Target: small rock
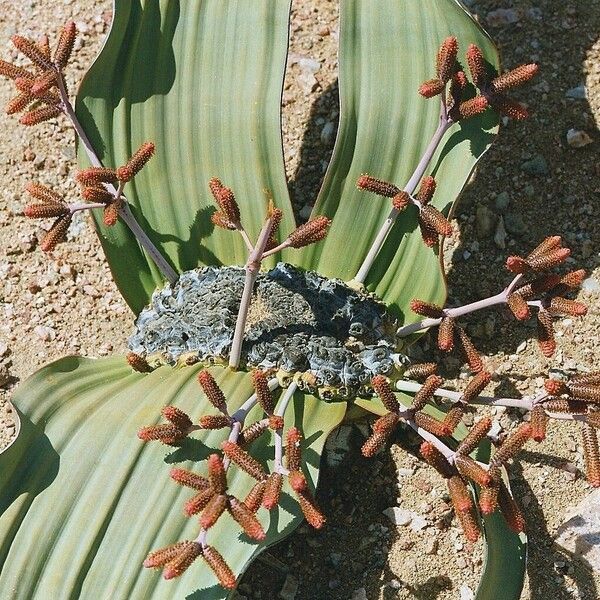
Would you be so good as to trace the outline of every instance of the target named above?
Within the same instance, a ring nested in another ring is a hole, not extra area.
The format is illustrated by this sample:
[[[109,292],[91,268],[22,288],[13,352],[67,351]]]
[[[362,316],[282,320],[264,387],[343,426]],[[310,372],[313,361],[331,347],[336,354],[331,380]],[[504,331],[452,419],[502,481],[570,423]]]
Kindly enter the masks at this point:
[[[545,159],[542,155],[538,154],[531,159],[522,163],[521,168],[525,173],[532,175],[541,176],[548,175],[549,171],[547,163]]]
[[[39,325],[34,328],[34,333],[43,341],[48,342],[54,340],[56,336],[56,333],[54,329],[46,326]]]
[[[362,587],[354,591],[351,600],[368,600],[366,593],[366,588]]]
[[[429,522],[423,517],[415,514],[412,517],[410,525],[412,531],[417,532],[422,530],[429,526]]]
[[[283,586],[278,596],[284,600],[294,600],[298,591],[299,584],[296,578],[291,575],[287,575]]]
[[[428,555],[433,555],[437,553],[439,545],[439,541],[435,538],[434,537],[430,537],[426,542],[424,550],[424,553]]]
[[[486,205],[482,204],[477,206],[476,215],[476,225],[478,238],[484,238],[488,237],[493,233],[495,226],[497,217],[494,212],[489,209]]]
[[[462,584],[459,590],[460,596],[460,600],[474,600],[474,594],[470,587],[465,584]]]
[[[572,128],[567,131],[566,138],[568,145],[573,148],[580,148],[588,145],[593,143],[593,139],[583,130],[576,130]]]
[[[44,167],[46,159],[46,158],[47,157],[38,155],[33,161],[33,165],[36,170],[42,170]]]
[[[587,95],[585,86],[583,84],[576,87],[569,89],[565,94],[566,97],[573,99],[586,99]]]
[[[9,350],[8,344],[2,341],[0,341],[0,357],[2,357],[8,354]]]
[[[512,234],[518,236],[523,235],[527,231],[527,227],[524,222],[522,216],[519,214],[508,213],[510,214],[505,215],[504,222],[507,231]]]
[[[596,573],[600,573],[600,490],[595,490],[585,498],[577,505],[567,510],[565,521],[558,529],[556,544],[578,557],[584,557],[585,560]]]
[[[495,208],[499,213],[503,214],[509,206],[510,201],[510,197],[508,192],[504,191],[497,195],[494,202]]]
[[[500,216],[497,223],[496,228],[494,235],[494,242],[497,247],[501,249],[506,249],[506,241],[507,233],[504,224],[504,220],[502,216]]]
[[[486,19],[489,25],[493,27],[506,25],[513,24],[519,21],[519,16],[517,12],[513,9],[507,9],[499,8],[495,10],[488,12]]]
[[[597,280],[592,277],[588,277],[582,282],[581,289],[588,292],[596,293],[600,292],[600,284]],[[1,350],[0,353],[1,355]]]
[[[413,513],[405,509],[401,509],[400,507],[389,507],[383,511],[383,514],[388,517],[391,522],[398,526],[405,526],[410,524],[413,518]]]
[[[321,131],[320,140],[323,145],[328,145],[331,143],[335,129],[335,125],[333,122],[327,121]]]
[[[456,566],[460,569],[465,569],[467,566],[467,562],[465,558],[461,556],[456,559]]]

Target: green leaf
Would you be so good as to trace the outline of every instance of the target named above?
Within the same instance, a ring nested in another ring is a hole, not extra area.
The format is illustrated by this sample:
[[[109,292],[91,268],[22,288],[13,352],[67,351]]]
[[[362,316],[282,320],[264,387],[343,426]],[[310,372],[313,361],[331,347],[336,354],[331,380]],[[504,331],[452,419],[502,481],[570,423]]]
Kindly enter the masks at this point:
[[[280,126],[280,101],[287,51],[290,0],[184,0],[115,0],[114,20],[105,45],[79,88],[76,111],[103,164],[112,167],[122,164],[142,142],[150,140],[156,143],[156,155],[125,190],[138,221],[178,272],[202,265],[243,264],[247,256],[240,235],[213,227],[209,217],[215,208],[206,182],[216,176],[233,189],[241,207],[242,221],[252,238],[256,237],[264,219],[268,192],[284,212],[281,231],[288,232],[295,226],[286,184]],[[163,281],[149,258],[145,255],[125,225],[119,223],[112,228],[103,227],[100,217],[97,223],[100,237],[115,279],[126,301],[136,313],[147,303],[152,292]],[[81,165],[88,164],[80,146]]]
[[[43,368],[24,383],[15,394],[15,403],[22,416],[22,430],[17,442],[0,457],[0,597],[36,599],[59,598],[109,598],[146,599],[182,598],[193,591],[192,598],[214,599],[227,597],[201,559],[180,578],[167,583],[158,572],[141,568],[147,552],[182,539],[194,539],[198,532],[197,518],[185,518],[182,512],[183,502],[194,493],[169,480],[169,465],[189,459],[203,460],[224,440],[224,431],[197,433],[179,449],[171,449],[157,442],[144,444],[135,435],[141,426],[158,422],[161,407],[171,403],[187,411],[195,421],[203,414],[216,412],[203,396],[196,381],[199,366],[175,370],[165,367],[145,376],[132,372],[122,357],[97,360],[68,357]],[[227,514],[208,533],[208,542],[220,550],[236,574],[242,572],[256,553],[290,533],[302,519],[296,502],[286,493],[278,510],[269,513],[260,508],[258,516],[268,533],[266,542],[259,545],[249,541]],[[344,418],[345,403],[326,403],[298,393],[285,420],[302,428],[306,439],[302,447],[310,480],[316,485],[320,455],[328,433]],[[228,397],[231,409],[240,406],[253,392],[249,375],[215,367],[212,372]],[[242,498],[253,483],[249,476],[233,466],[228,475],[230,491]],[[271,444],[258,442],[252,453],[260,459],[272,461],[274,450]],[[205,465],[183,462],[183,466],[205,474]]]
[[[408,181],[436,128],[439,117],[439,101],[423,99],[417,91],[420,84],[434,75],[435,57],[440,44],[449,35],[457,36],[460,61],[469,43],[476,43],[490,62],[498,64],[497,52],[487,36],[458,2],[450,0],[363,0],[340,3],[339,83],[341,111],[338,135],[333,155],[313,213],[333,217],[333,224],[325,241],[306,249],[301,261],[303,266],[317,270],[324,275],[349,280],[354,277],[374,238],[390,211],[390,201],[356,189],[355,184],[360,174],[367,173],[402,186]],[[416,318],[407,309],[413,297],[443,304],[446,292],[437,254],[422,243],[417,223],[416,208],[410,207],[400,215],[366,281],[368,288],[374,292],[408,323]],[[489,146],[497,129],[497,119],[490,110],[484,115],[453,126],[445,136],[426,174],[434,174],[439,184],[433,204],[447,213],[463,188],[477,161]]]

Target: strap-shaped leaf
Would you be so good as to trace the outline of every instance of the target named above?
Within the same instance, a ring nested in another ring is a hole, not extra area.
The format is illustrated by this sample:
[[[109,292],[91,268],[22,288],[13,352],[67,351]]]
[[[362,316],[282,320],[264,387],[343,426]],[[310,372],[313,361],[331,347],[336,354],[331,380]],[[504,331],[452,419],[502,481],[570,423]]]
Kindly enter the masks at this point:
[[[169,465],[191,458],[198,462],[216,449],[224,437],[223,431],[197,433],[179,449],[170,449],[156,442],[144,444],[135,435],[140,426],[157,422],[162,405],[174,404],[195,418],[216,411],[201,394],[196,378],[199,366],[176,370],[164,368],[147,375],[133,373],[122,357],[94,360],[71,357],[57,361],[37,372],[19,388],[14,401],[22,415],[23,427],[17,442],[0,457],[0,597],[34,600],[52,598],[125,598],[132,600],[183,598],[196,589],[195,598],[216,599],[228,596],[201,559],[180,578],[166,583],[158,571],[143,569],[142,562],[149,551],[183,539],[194,539],[198,532],[197,519],[182,516],[183,503],[194,493],[171,482],[168,475]],[[208,533],[208,542],[219,550],[236,573],[242,572],[257,551],[289,534],[302,519],[298,504],[284,493],[280,509],[269,512],[260,508],[258,515],[268,534],[261,546],[249,541],[227,514]],[[298,393],[286,421],[303,429],[306,440],[303,444],[307,472],[316,486],[319,459],[327,435],[344,418],[345,403],[329,404]],[[227,397],[231,408],[236,408],[253,393],[249,375],[215,367],[212,371]],[[228,475],[229,489],[242,499],[253,483],[249,476],[233,466]],[[252,453],[262,459],[272,461],[274,450],[271,444],[261,443]],[[183,462],[183,466],[206,474],[205,465]]]
[[[419,84],[435,75],[435,59],[440,43],[449,35],[456,36],[460,45],[459,60],[463,60],[468,43],[480,45],[488,60],[497,64],[497,53],[487,36],[456,0],[363,0],[340,3],[339,87],[341,108],[339,130],[332,158],[314,212],[334,218],[326,241],[306,249],[301,263],[324,274],[348,280],[353,278],[391,207],[388,200],[357,190],[355,184],[361,173],[367,173],[404,187],[417,164],[439,122],[439,101],[423,99],[417,92]],[[445,286],[437,255],[422,243],[417,223],[417,210],[410,207],[400,215],[366,281],[366,285],[408,322],[415,319],[408,309],[408,303],[415,297],[434,302],[444,302]],[[446,135],[427,172],[435,174],[438,184],[433,204],[447,212],[464,186],[477,161],[488,147],[496,130],[496,118],[489,110],[484,116],[454,126]]]
[[[137,219],[178,272],[202,265],[244,264],[247,252],[239,235],[213,228],[210,218],[214,205],[207,186],[210,177],[218,177],[234,190],[241,207],[242,221],[251,236],[256,237],[264,218],[269,194],[284,212],[282,231],[292,231],[294,222],[286,185],[280,127],[280,102],[288,43],[289,0],[182,0],[115,0],[113,25],[104,47],[82,83],[77,100],[77,113],[104,165],[113,167],[123,163],[142,142],[150,140],[156,143],[156,155],[125,190]],[[136,313],[146,304],[154,288],[163,280],[123,223],[108,229],[98,222],[99,233],[115,279],[125,299]],[[88,164],[80,148],[81,164]]]

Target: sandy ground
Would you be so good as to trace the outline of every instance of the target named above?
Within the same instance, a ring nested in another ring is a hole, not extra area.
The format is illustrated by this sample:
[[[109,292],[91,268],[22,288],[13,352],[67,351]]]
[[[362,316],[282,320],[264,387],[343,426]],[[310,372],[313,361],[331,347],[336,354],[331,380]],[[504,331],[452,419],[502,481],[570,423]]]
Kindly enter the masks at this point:
[[[586,1],[480,0],[468,3],[499,44],[506,68],[532,60],[540,63],[541,73],[534,86],[519,95],[534,111],[527,123],[509,123],[484,159],[455,212],[458,233],[446,247],[451,306],[477,299],[499,290],[507,281],[500,262],[507,253],[524,253],[546,235],[559,233],[573,249],[573,260],[592,274],[580,296],[591,308],[583,320],[566,319],[559,325],[560,351],[550,362],[540,357],[528,326],[517,326],[502,313],[478,314],[466,322],[478,346],[487,353],[497,374],[493,389],[507,396],[532,391],[551,368],[599,368],[599,201],[598,124],[600,113],[600,5]],[[341,468],[326,467],[320,498],[330,524],[320,533],[304,527],[250,568],[239,589],[246,598],[277,598],[282,587],[292,588],[298,582],[297,600],[368,598],[466,599],[476,587],[482,564],[482,545],[466,543],[452,522],[442,480],[414,457],[417,441],[409,435],[400,435],[391,449],[368,462],[360,456],[361,431],[348,428],[350,452]],[[48,260],[37,247],[41,228],[18,215],[26,201],[21,192],[28,181],[38,181],[71,194],[75,193],[72,133],[63,122],[25,131],[14,118],[3,118],[0,146],[0,446],[15,433],[8,401],[15,386],[48,360],[70,353],[98,356],[123,352],[132,316],[118,294],[88,221],[84,217],[72,226],[69,240]],[[337,122],[337,3],[325,0],[294,1],[291,54],[283,101],[286,162],[295,209],[305,217],[331,153]],[[529,524],[530,556],[525,599],[596,599],[600,578],[592,575],[585,558],[575,558],[553,547],[553,537],[566,509],[591,491],[579,473],[583,463],[577,429],[564,425],[553,427],[546,442],[523,453],[510,472],[515,491],[525,508]],[[96,53],[110,18],[108,0],[27,0],[17,3],[0,0],[0,57],[11,61],[15,54],[7,39],[15,32],[35,37],[56,30],[66,19],[74,19],[82,33],[71,74],[74,85]],[[397,503],[423,516],[427,525],[419,531],[393,525],[381,512]],[[571,128],[587,132],[594,142],[582,148],[569,147],[566,135]],[[547,166],[537,175],[527,172],[524,162],[542,156]],[[319,67],[311,80],[303,71],[301,57],[318,61]],[[519,416],[509,411],[496,415],[506,428]],[[0,80],[0,104],[9,100],[11,88]],[[500,216],[508,235],[494,238]],[[449,362],[446,375],[457,379],[457,363]],[[587,98],[571,90],[586,85]],[[425,339],[424,353],[437,355]]]

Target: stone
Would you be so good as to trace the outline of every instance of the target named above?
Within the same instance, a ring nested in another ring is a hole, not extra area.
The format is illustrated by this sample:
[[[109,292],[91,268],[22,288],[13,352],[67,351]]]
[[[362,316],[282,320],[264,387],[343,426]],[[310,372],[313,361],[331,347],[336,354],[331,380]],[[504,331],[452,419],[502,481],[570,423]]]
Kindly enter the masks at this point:
[[[49,342],[55,339],[56,333],[54,329],[46,326],[39,325],[34,328],[34,332],[41,340],[45,342]]]
[[[578,557],[583,557],[590,566],[596,573],[600,573],[600,489],[597,489],[587,496],[577,505],[567,509],[564,523],[558,528],[556,539],[557,545]]]
[[[417,514],[413,515],[411,520],[410,527],[412,531],[417,532],[422,530],[429,526],[429,522],[423,517]]]
[[[485,238],[490,236],[494,232],[497,217],[494,212],[489,209],[484,203],[477,206],[476,215],[476,226],[478,238]]]
[[[463,584],[459,589],[460,596],[460,600],[474,600],[474,594],[470,587],[465,584]]]
[[[588,292],[595,293],[600,292],[600,284],[597,280],[592,277],[588,277],[582,282],[581,289]]]
[[[498,8],[498,9],[488,12],[486,19],[488,24],[493,27],[508,25],[516,23],[519,21],[519,17],[518,13],[514,9],[510,9]]]
[[[413,518],[413,514],[411,511],[397,507],[389,507],[383,511],[383,514],[388,517],[391,522],[398,526],[406,526],[410,524]]]
[[[354,591],[351,600],[368,600],[366,593],[366,588],[362,587],[355,590]]]
[[[434,537],[431,537],[427,539],[424,550],[424,553],[428,555],[433,555],[437,553],[439,545],[439,543],[438,539]]]
[[[295,577],[291,575],[287,575],[283,586],[278,596],[283,600],[294,600],[298,591],[299,585],[298,581]]]
[[[544,176],[549,174],[549,171],[547,163],[545,159],[542,155],[538,154],[533,157],[533,158],[522,163],[521,168],[524,172],[531,175],[540,176]]]
[[[568,145],[573,148],[581,148],[593,143],[593,139],[583,130],[577,130],[572,128],[567,131],[566,138]]]
[[[330,122],[326,122],[321,131],[320,140],[323,145],[328,145],[332,142],[333,136],[335,132],[335,123],[328,121]]]
[[[514,235],[519,236],[523,235],[527,231],[527,227],[524,222],[522,217],[520,214],[508,213],[504,219],[504,224],[508,232]]]
[[[505,191],[498,194],[495,199],[494,203],[496,211],[502,214],[505,212],[509,205],[510,201],[509,193]]]
[[[565,94],[566,97],[573,99],[586,99],[587,95],[585,85],[581,84],[568,90]]]
[[[501,249],[506,249],[506,242],[507,234],[504,223],[504,220],[502,216],[500,216],[496,225],[496,229],[494,235],[494,242],[497,247]]]

